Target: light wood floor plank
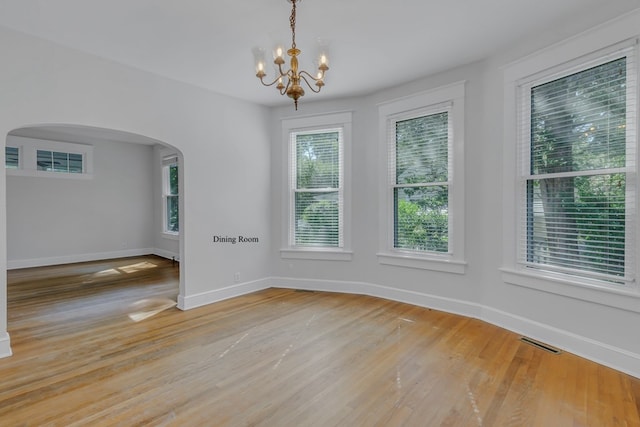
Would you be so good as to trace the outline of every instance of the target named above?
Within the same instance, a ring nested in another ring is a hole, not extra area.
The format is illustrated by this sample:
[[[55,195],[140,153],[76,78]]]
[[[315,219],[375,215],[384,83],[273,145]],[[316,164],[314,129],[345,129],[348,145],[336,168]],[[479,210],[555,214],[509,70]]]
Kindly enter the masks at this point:
[[[271,289],[184,312],[170,303],[177,298],[178,266],[153,256],[9,271],[8,276],[8,318],[14,356],[0,360],[0,426],[15,426],[455,426],[640,426],[640,380],[567,353],[553,355],[522,342],[517,335],[481,321],[367,296]]]

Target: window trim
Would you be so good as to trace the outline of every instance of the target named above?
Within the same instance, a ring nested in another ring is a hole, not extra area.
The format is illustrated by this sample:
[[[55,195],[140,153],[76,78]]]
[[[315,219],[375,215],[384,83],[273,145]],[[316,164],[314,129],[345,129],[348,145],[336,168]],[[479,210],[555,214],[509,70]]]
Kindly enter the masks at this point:
[[[465,81],[461,81],[405,97],[378,104],[379,114],[379,128],[380,176],[379,191],[380,197],[379,214],[381,226],[379,230],[379,249],[377,256],[379,264],[424,269],[465,275],[467,263],[465,259],[464,178],[464,147]],[[453,134],[450,144],[449,203],[449,251],[445,253],[409,251],[394,248],[394,231],[393,186],[389,183],[390,155],[390,135],[396,135],[390,131],[390,126],[398,120],[445,111],[449,113],[450,130]]]
[[[350,223],[351,211],[351,195],[350,191],[351,179],[350,173],[351,155],[352,121],[352,111],[282,119],[283,159],[284,168],[283,177],[282,220],[281,237],[282,245],[280,250],[281,258],[290,259],[348,261],[352,260]],[[295,132],[319,131],[337,129],[342,129],[342,202],[342,247],[312,246],[295,246],[291,235],[294,207],[292,179],[293,143],[290,135]]]
[[[17,148],[19,153],[19,169],[9,169],[5,168],[7,175],[73,179],[93,179],[93,153],[94,149],[93,145],[37,139],[10,135],[7,139],[6,146],[9,147]],[[82,155],[83,173],[72,173],[56,171],[50,171],[38,170],[37,163],[37,152],[38,150]]]
[[[586,68],[579,65],[588,63],[631,47],[637,62],[638,54],[637,30],[634,25],[618,25],[614,27],[601,27],[577,37],[570,39],[505,66],[504,71],[504,88],[503,171],[502,176],[503,206],[502,210],[503,248],[501,275],[504,283],[582,300],[640,313],[640,290],[637,283],[631,286],[621,286],[609,285],[595,281],[579,280],[572,276],[554,274],[550,272],[519,268],[517,256],[517,245],[518,215],[522,214],[518,190],[518,153],[516,141],[518,137],[518,85],[544,73],[552,74],[564,70],[564,75],[575,66],[574,70]],[[638,242],[640,238],[640,230],[636,226],[634,242]],[[640,67],[636,67],[636,83],[640,74]],[[635,208],[638,213],[638,197],[636,197]],[[639,136],[635,134],[636,148]],[[639,247],[635,248],[636,258]],[[637,173],[634,178],[637,182]]]
[[[175,164],[178,168],[178,173],[180,176],[180,162],[177,154],[167,155],[162,157],[162,166],[161,170],[162,176],[162,235],[167,238],[177,240],[180,234],[180,229],[177,231],[168,230],[168,220],[167,213],[168,207],[167,205],[169,196],[178,196],[178,204],[180,207],[180,178],[178,182],[178,194],[176,195],[169,194],[169,167]],[[180,216],[180,210],[178,215]]]
[[[597,278],[605,274],[583,272],[574,274],[569,271],[563,272],[566,267],[556,267],[539,265],[521,260],[526,254],[522,253],[528,242],[522,242],[526,233],[524,229],[525,226],[521,220],[517,221],[517,241],[518,254],[516,262],[519,270],[550,277],[566,278],[569,282],[600,285],[614,289],[621,287],[627,288],[635,286],[634,237],[634,224],[637,213],[635,207],[629,205],[629,200],[634,200],[637,187],[635,182],[636,168],[635,149],[629,150],[629,140],[637,139],[637,135],[631,134],[635,119],[631,116],[636,111],[626,112],[627,122],[633,125],[627,127],[625,146],[627,157],[626,164],[622,167],[602,169],[580,170],[557,173],[543,173],[535,174],[529,171],[531,164],[531,90],[538,86],[562,78],[623,58],[631,58],[627,62],[627,75],[632,76],[632,71],[638,71],[632,45],[628,47],[614,50],[584,61],[580,59],[556,67],[549,72],[538,73],[520,81],[518,85],[518,105],[519,129],[517,143],[518,157],[516,197],[518,205],[519,218],[529,214],[526,205],[527,192],[525,186],[528,181],[536,179],[540,180],[557,177],[592,176],[623,173],[630,183],[626,187],[625,197],[627,208],[627,212],[631,211],[631,215],[626,215],[625,225],[625,275],[618,280],[625,285],[616,285],[613,281]],[[630,87],[626,91],[627,98],[632,98],[627,104],[631,103],[637,107],[639,98]],[[630,263],[632,271],[629,273],[626,268]]]

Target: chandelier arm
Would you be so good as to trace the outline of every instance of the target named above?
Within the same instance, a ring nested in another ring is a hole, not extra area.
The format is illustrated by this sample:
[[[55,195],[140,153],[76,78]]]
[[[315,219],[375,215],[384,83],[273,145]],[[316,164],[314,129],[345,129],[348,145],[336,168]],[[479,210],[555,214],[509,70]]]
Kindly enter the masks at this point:
[[[317,78],[312,75],[309,73],[303,70],[299,72],[299,75],[302,77],[303,74],[310,78],[311,79],[315,82],[322,80],[323,80],[324,76],[324,74],[323,72],[322,78]],[[305,80],[306,82],[306,79]],[[308,82],[307,83],[308,85]]]
[[[282,65],[282,63],[279,63],[274,61],[274,63],[276,63],[278,67],[279,77],[277,78],[280,78],[288,75],[290,71],[289,69],[287,72],[283,72]]]
[[[281,95],[285,95],[291,84],[291,79],[289,73],[287,73],[287,75],[288,77],[286,86],[284,88],[280,89],[280,93]]]
[[[315,93],[319,93],[321,89],[321,87],[315,88],[311,85],[305,76],[305,75],[312,79],[312,80],[316,82],[321,80],[314,77],[307,72],[302,70],[299,74],[301,80],[303,80],[311,91]]]
[[[272,86],[279,81],[280,78],[287,76],[287,74],[281,74],[281,75],[276,77],[275,80],[270,83],[265,83],[262,77],[260,77],[260,80],[263,85],[269,87],[267,86]]]

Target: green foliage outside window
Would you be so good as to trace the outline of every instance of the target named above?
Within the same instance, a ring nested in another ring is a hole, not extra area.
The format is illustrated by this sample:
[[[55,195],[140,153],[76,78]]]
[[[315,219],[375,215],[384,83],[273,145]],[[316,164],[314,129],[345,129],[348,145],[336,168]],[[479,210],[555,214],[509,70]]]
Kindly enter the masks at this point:
[[[306,246],[321,246],[338,247],[340,243],[339,199],[340,175],[340,161],[339,132],[335,131],[309,134],[297,134],[295,142],[296,158],[295,224],[295,244]]]
[[[449,119],[447,111],[396,122],[395,147],[396,157],[395,161],[394,212],[394,248],[415,251],[448,252],[449,248],[448,187],[449,163],[448,151],[449,141]]]
[[[178,168],[178,164],[172,164],[168,166],[168,193],[166,197],[167,203],[167,231],[172,232],[179,232],[179,195]]]
[[[626,102],[626,57],[531,88],[531,173],[534,177],[527,181],[528,208],[527,261],[617,276],[624,276],[625,242],[625,206],[626,174],[608,170],[626,167]]]

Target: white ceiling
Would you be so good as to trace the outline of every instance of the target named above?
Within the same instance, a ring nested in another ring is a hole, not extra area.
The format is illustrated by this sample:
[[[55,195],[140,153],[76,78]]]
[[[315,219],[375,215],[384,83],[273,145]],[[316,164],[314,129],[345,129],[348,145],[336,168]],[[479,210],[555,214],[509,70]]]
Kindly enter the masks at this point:
[[[330,69],[327,74],[327,86],[313,99],[325,99],[369,93],[487,57],[525,38],[549,31],[562,35],[567,29],[580,30],[640,6],[640,0],[304,0],[298,5],[297,46],[302,49],[301,68],[312,71],[318,38],[330,45]],[[289,16],[290,2],[283,0],[0,0],[0,25],[164,76],[243,99],[267,105],[277,105],[288,101],[275,93],[275,89],[262,87],[254,74],[253,48],[260,46],[269,50],[277,43],[290,44]]]

